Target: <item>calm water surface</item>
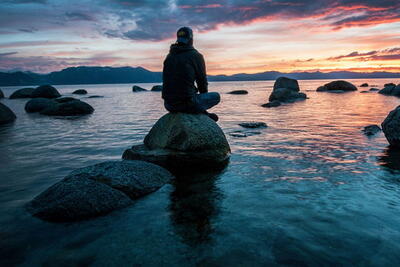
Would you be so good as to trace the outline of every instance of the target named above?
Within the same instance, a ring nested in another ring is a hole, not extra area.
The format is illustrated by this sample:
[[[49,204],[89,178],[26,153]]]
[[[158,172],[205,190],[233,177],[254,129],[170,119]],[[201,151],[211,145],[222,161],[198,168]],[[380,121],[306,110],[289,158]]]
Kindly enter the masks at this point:
[[[370,124],[380,124],[389,112],[400,104],[400,99],[373,93],[354,92],[343,94],[315,93],[315,89],[327,81],[300,81],[301,88],[310,96],[308,100],[270,109],[259,107],[266,102],[274,81],[211,83],[210,90],[220,92],[223,102],[213,110],[221,116],[219,124],[226,134],[232,150],[230,165],[223,172],[186,175],[185,179],[192,182],[168,184],[158,191],[139,200],[132,206],[103,217],[78,223],[52,224],[31,217],[23,209],[24,204],[75,169],[108,160],[119,160],[125,149],[140,142],[158,118],[164,114],[159,92],[132,93],[130,84],[111,85],[56,86],[62,94],[69,95],[74,89],[85,88],[92,95],[101,95],[105,98],[84,99],[96,109],[93,115],[72,119],[53,118],[24,112],[25,100],[0,100],[15,112],[18,118],[14,124],[0,128],[0,265],[45,266],[103,265],[112,266],[130,265],[145,266],[169,265],[232,266],[288,265],[305,266],[342,265],[383,266],[400,264],[400,153],[389,150],[383,133],[369,138],[360,133],[363,127]],[[246,121],[264,121],[270,126],[266,129],[256,130],[259,134],[241,128],[238,123]],[[352,80],[357,85],[367,82],[381,88],[388,82],[400,83],[400,80]],[[247,89],[249,95],[230,95],[225,93],[237,89]],[[234,137],[229,134],[243,130],[249,137]],[[17,88],[2,88],[7,97]],[[153,84],[138,84],[149,89]]]

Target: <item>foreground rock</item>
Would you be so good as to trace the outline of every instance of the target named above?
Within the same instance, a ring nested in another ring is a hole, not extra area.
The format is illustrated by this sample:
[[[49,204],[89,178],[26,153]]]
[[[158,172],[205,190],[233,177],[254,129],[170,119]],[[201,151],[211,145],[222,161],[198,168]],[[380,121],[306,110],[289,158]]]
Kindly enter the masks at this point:
[[[12,99],[27,98],[31,98],[32,92],[36,89],[32,88],[21,88],[23,89],[19,89],[12,93],[9,98]]]
[[[138,92],[147,91],[147,90],[141,87],[135,85],[132,87],[132,91],[134,92]]]
[[[154,91],[161,92],[163,88],[162,85],[155,85],[157,86],[153,86],[151,90],[152,91]]]
[[[395,84],[385,84],[385,87],[381,90],[379,92],[380,94],[394,96],[400,97],[400,84],[396,86]]]
[[[69,175],[61,181],[52,186],[33,199],[26,207],[29,212],[34,216],[44,220],[56,222],[76,221],[90,218],[106,214],[117,209],[123,208],[133,203],[129,197],[120,191],[116,190],[109,186],[91,179],[91,176],[87,174]]]
[[[84,89],[77,89],[79,90],[75,90],[72,94],[86,95],[88,92]]]
[[[275,81],[273,90],[269,98],[269,103],[262,105],[265,107],[271,107],[280,106],[280,102],[278,105],[277,101],[282,102],[294,102],[299,100],[303,100],[307,98],[306,94],[298,92],[300,91],[300,89],[297,80],[288,78],[286,77],[280,77]]]
[[[16,116],[12,110],[10,109],[5,105],[1,103],[0,104],[0,125],[1,125],[13,122],[16,118]]]
[[[50,85],[43,85],[38,87],[32,92],[31,97],[34,98],[57,98],[61,96],[61,95],[57,90],[57,89]]]
[[[128,161],[114,162],[113,161],[105,162],[76,170],[71,173],[72,175],[85,174],[90,174],[91,179],[105,184],[124,193],[133,199],[138,198],[155,191],[167,183],[169,183],[173,178],[172,174],[165,169],[157,165],[148,162],[140,161],[132,161]]]
[[[245,123],[240,123],[239,125],[245,128],[266,128],[267,126],[267,124],[263,122],[243,122]]]
[[[4,94],[2,90],[0,88],[0,99],[3,98],[4,98]]]
[[[74,116],[91,114],[94,112],[94,108],[92,106],[85,102],[81,101],[80,100],[68,97],[64,97],[66,98],[62,98],[54,100],[54,105],[50,105],[46,108],[40,111],[40,114],[51,116]]]
[[[248,93],[248,91],[244,90],[233,90],[235,91],[228,92],[228,94],[241,95],[249,94]]]
[[[29,100],[25,105],[25,110],[27,113],[31,113],[40,112],[47,108],[48,108],[53,105],[56,105],[56,103],[54,100],[46,98],[36,98]]]
[[[173,170],[191,168],[212,168],[225,166],[229,159],[230,155],[230,147],[222,130],[214,121],[204,114],[169,113],[160,118],[147,135],[144,140],[144,144],[140,145],[136,145],[124,152],[123,159],[138,160],[142,160],[149,161]]]
[[[386,138],[391,146],[395,147],[400,150],[400,106],[397,107],[397,108],[390,112],[386,119],[384,121],[381,126]]]
[[[168,171],[156,165],[147,162],[139,161],[109,161],[76,170],[59,182],[52,186],[32,200],[27,206],[27,209],[31,214],[44,220],[60,222],[65,221],[73,221],[86,219],[106,214],[114,210],[125,207],[133,203],[132,199],[135,199],[158,189],[166,183],[171,181],[173,177]]]
[[[331,91],[337,92],[344,91],[342,92],[353,91],[357,91],[357,87],[351,83],[346,81],[340,80],[336,81],[333,81],[322,86],[318,87],[317,91],[320,92],[326,91],[329,92],[333,92]]]
[[[370,136],[374,135],[383,130],[377,125],[370,125],[363,128],[365,129],[361,130],[363,131],[365,135]]]

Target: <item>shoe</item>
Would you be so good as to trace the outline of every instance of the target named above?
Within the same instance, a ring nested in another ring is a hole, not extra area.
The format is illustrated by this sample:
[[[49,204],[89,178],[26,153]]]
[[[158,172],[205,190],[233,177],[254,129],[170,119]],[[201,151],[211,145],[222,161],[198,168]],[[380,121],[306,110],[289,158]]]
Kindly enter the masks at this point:
[[[208,113],[207,115],[213,120],[216,122],[219,120],[218,114],[217,116],[215,113]]]

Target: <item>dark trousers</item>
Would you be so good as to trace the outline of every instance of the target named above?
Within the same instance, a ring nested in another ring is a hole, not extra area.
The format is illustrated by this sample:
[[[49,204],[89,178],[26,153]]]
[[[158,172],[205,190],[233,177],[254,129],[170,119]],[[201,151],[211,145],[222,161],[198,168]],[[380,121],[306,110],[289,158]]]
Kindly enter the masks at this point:
[[[215,92],[211,92],[209,93],[196,94],[192,99],[186,101],[182,101],[172,102],[164,101],[164,105],[167,110],[171,112],[195,113],[202,113],[216,105],[220,102],[220,97],[219,93]]]

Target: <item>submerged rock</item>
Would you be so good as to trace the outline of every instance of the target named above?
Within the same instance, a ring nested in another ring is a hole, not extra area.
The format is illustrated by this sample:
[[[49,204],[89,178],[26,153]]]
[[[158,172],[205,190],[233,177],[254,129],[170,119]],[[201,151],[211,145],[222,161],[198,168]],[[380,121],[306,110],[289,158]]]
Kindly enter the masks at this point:
[[[4,98],[4,94],[2,90],[0,88],[0,99],[3,98]]]
[[[106,184],[126,194],[131,198],[135,199],[155,191],[173,179],[173,175],[160,166],[148,162],[140,161],[120,161],[118,162],[110,161],[79,169],[72,172],[71,175],[88,174],[92,180]]]
[[[223,132],[219,126],[211,119],[207,115],[201,114],[169,113],[160,118],[145,138],[143,145],[136,145],[124,152],[123,159],[145,160],[172,169],[199,168],[211,168],[224,166],[228,162],[230,155],[230,147]]]
[[[88,93],[85,89],[77,89],[79,90],[75,90],[72,94],[75,94],[84,95]]]
[[[249,94],[248,93],[248,91],[244,90],[233,90],[235,91],[228,92],[228,94],[241,95]]]
[[[86,98],[104,98],[104,96],[96,95],[92,95],[94,96],[89,96]]]
[[[141,87],[135,85],[132,87],[132,91],[135,92],[147,91],[147,90]]]
[[[15,91],[11,94],[9,98],[11,99],[26,98],[31,98],[32,92],[36,89],[32,88],[23,88]]]
[[[36,197],[26,205],[27,210],[34,216],[44,220],[57,222],[74,221],[86,219],[106,214],[114,210],[126,207],[134,202],[129,197],[120,191],[100,182],[94,181],[89,174],[83,173],[82,174],[70,175],[47,189]]]
[[[277,107],[281,105],[281,102],[277,100],[273,100],[275,101],[272,101],[268,103],[262,105],[262,107],[270,108],[273,107]]]
[[[56,105],[56,103],[54,100],[46,98],[35,98],[28,101],[25,106],[25,111],[29,113],[40,112],[45,109],[48,108],[53,105]]]
[[[338,92],[339,91],[347,92],[348,91],[357,91],[357,87],[351,83],[346,81],[340,80],[336,81],[333,81],[322,86],[318,87],[317,91],[319,92],[324,91],[330,92],[334,91]]]
[[[363,131],[365,135],[370,136],[374,135],[383,130],[377,125],[370,125],[363,128],[365,129],[361,130]]]
[[[70,116],[85,115],[90,114],[94,112],[94,108],[92,106],[85,102],[76,99],[70,98],[65,97],[65,98],[56,99],[55,101],[55,105],[52,105],[47,108],[42,110],[40,114],[52,116]]]
[[[389,113],[389,114],[384,121],[381,126],[386,138],[391,146],[395,147],[400,149],[400,106],[398,106],[398,107]]]
[[[12,110],[5,105],[1,103],[0,104],[0,125],[1,125],[13,122],[16,118],[16,116]]]
[[[379,91],[379,89],[377,88],[372,88],[368,91]]]
[[[160,92],[162,91],[163,87],[162,85],[156,85],[152,87],[151,91],[155,91]]]
[[[239,125],[245,128],[263,128],[267,127],[267,124],[263,122],[243,122],[245,123],[240,123]]]
[[[230,135],[230,136],[239,138],[243,138],[247,137],[261,134],[261,132],[257,131],[234,131],[228,134]]]
[[[364,83],[359,86],[361,87],[368,87],[370,85],[368,83]]]
[[[35,89],[34,90],[31,95],[32,98],[57,98],[61,96],[61,95],[57,90],[57,89],[50,85],[44,85],[40,86]]]

